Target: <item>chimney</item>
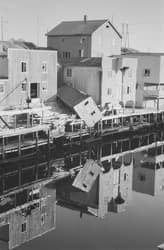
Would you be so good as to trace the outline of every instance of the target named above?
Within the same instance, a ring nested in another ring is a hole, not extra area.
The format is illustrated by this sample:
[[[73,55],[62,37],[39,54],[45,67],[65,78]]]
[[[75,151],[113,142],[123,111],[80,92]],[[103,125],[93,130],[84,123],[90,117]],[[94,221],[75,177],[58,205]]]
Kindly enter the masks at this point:
[[[87,21],[87,15],[84,15],[84,22],[86,25]]]

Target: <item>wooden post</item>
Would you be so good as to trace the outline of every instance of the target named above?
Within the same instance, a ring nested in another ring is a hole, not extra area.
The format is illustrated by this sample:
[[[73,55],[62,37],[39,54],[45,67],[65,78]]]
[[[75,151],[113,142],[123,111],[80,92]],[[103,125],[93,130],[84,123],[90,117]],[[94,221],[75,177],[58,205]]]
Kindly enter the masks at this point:
[[[16,115],[14,115],[14,128],[15,130],[17,126],[16,119]]]
[[[50,176],[50,169],[51,171],[50,166],[50,131],[48,128],[48,162],[47,160],[48,166],[48,176]]]
[[[22,182],[21,181],[21,165],[19,161],[19,187],[20,187]]]
[[[2,194],[4,192],[5,188],[5,179],[4,168],[2,168]]]
[[[31,114],[27,113],[27,127],[30,127],[30,115]]]
[[[33,112],[31,115],[31,125],[33,128]]]
[[[21,155],[21,135],[18,135],[18,154],[20,158]]]
[[[113,119],[111,119],[112,123],[111,122],[111,127],[113,130]]]
[[[5,158],[5,139],[6,138],[2,137],[2,160],[6,159]]]
[[[36,163],[36,167],[35,180],[39,179],[38,178],[38,131],[35,132],[36,140],[36,160],[37,158]]]

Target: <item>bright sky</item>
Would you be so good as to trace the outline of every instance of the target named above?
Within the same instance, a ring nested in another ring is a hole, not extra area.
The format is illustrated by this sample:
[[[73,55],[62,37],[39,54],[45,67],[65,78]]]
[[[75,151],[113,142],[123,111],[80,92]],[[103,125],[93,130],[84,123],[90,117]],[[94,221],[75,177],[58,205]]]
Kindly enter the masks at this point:
[[[103,0],[99,1],[93,0],[22,0],[0,0],[0,16],[3,16],[4,24],[4,39],[16,38],[15,39],[20,38],[37,43],[38,39],[40,46],[46,45],[46,39],[44,35],[46,32],[62,21],[67,20],[79,20],[83,19],[83,15],[87,13],[88,19],[104,19],[109,18],[111,21],[113,17],[113,23],[121,33],[122,23],[129,23],[130,43],[130,47],[144,51],[164,52],[164,0]]]

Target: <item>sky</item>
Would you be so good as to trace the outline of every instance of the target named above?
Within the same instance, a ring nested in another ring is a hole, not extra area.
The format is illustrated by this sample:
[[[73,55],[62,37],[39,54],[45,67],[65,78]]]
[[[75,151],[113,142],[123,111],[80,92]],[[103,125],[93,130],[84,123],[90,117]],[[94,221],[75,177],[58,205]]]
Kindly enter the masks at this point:
[[[54,27],[62,21],[73,20],[82,20],[84,15],[87,14],[88,20],[97,19],[110,19],[121,34],[122,30],[122,23],[128,23],[129,27],[129,35],[130,47],[141,51],[154,52],[164,52],[164,0],[103,0],[99,1],[93,0],[22,0],[0,0],[0,16],[3,17],[3,36],[4,40],[13,38],[16,39],[22,39],[33,42],[41,46],[46,46],[46,38],[45,33]]]

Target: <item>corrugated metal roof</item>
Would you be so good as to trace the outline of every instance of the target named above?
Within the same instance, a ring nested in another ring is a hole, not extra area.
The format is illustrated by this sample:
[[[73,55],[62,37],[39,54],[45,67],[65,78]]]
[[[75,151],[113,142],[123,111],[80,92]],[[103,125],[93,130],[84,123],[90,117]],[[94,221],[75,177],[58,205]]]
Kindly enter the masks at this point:
[[[83,20],[79,21],[66,21],[62,22],[55,27],[46,34],[48,36],[61,36],[86,35],[90,35],[97,29],[106,22],[108,21],[108,23],[114,30],[118,35],[121,39],[121,35],[120,34],[110,21],[108,19],[105,19],[101,20],[87,20],[85,23]]]
[[[85,66],[90,67],[101,67],[102,62],[102,58],[98,57],[84,57],[82,58],[71,58],[71,60],[69,61],[67,61],[62,65],[67,66],[80,66],[87,67]]]
[[[77,90],[71,87],[67,86],[64,86],[60,88],[59,87],[57,95],[60,100],[64,102],[67,106],[73,109],[73,107],[77,105],[79,103],[89,97],[88,96],[87,94],[84,94]]]

